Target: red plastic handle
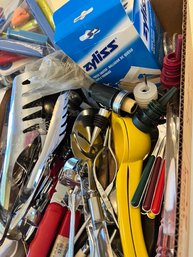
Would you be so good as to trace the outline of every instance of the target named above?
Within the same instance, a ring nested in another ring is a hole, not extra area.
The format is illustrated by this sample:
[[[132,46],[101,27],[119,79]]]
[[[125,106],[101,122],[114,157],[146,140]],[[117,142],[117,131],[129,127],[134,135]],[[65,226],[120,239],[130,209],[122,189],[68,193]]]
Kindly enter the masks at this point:
[[[48,196],[48,197],[50,200],[55,192],[56,192],[55,187],[58,181],[58,175],[60,171],[64,164],[64,161],[60,159],[57,157],[55,157],[54,161],[51,168],[50,176],[52,177],[53,181],[53,185],[50,190]]]
[[[68,251],[68,243],[70,232],[70,225],[71,213],[69,209],[65,216],[64,220],[62,224],[58,235],[55,241],[55,243],[51,253],[50,257],[57,257],[61,256],[61,257],[65,256],[67,251]],[[78,211],[76,211],[75,216],[75,234],[77,230],[78,229],[81,217],[81,213]]]
[[[155,190],[156,183],[158,178],[161,166],[162,160],[162,158],[161,157],[157,157],[155,162],[153,168],[151,175],[150,181],[147,189],[146,194],[144,198],[143,204],[142,206],[143,210],[147,212],[151,210],[151,208],[153,197]]]
[[[59,226],[63,218],[63,217],[67,211],[67,208],[63,207],[59,204],[55,203],[50,203],[47,208],[43,218],[39,226],[35,236],[33,240],[30,245],[29,250],[27,257],[47,257],[47,256],[54,241],[56,237],[58,232]]]
[[[0,65],[5,65],[9,63],[15,62],[16,61],[21,60],[26,58],[25,56],[19,55],[16,54],[3,51],[0,51]]]
[[[155,188],[155,192],[152,205],[151,210],[155,215],[158,215],[160,213],[162,200],[163,198],[164,187],[165,177],[165,161],[166,163],[165,159],[164,162],[163,162],[159,178],[156,189]]]
[[[71,213],[69,209],[66,214],[63,222],[61,226],[58,234],[67,238],[69,238],[70,225]]]
[[[59,235],[63,236],[67,238],[69,238],[70,228],[70,223],[71,213],[69,209],[67,213],[65,216],[65,218],[60,229],[59,234]],[[78,228],[80,223],[81,215],[80,211],[76,211],[75,216],[75,234]]]
[[[54,160],[53,164],[52,164],[50,176],[53,177],[58,177],[58,175],[60,171],[64,164],[64,161],[58,157],[55,157]]]

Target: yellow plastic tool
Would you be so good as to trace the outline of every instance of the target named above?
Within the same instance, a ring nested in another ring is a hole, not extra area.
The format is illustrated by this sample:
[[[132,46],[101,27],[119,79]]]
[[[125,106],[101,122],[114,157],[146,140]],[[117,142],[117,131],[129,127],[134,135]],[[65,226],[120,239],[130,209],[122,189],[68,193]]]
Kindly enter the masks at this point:
[[[123,249],[124,255],[126,257],[148,257],[148,256],[144,240],[141,222],[140,207],[134,209],[130,204],[131,200],[139,182],[142,170],[143,161],[145,157],[150,151],[151,141],[149,134],[144,133],[137,129],[132,123],[132,119],[128,117],[124,118],[120,117],[113,113],[112,118],[112,127],[114,146],[115,154],[118,162],[119,168],[116,183],[117,196],[118,208],[118,218]]]
[[[129,203],[130,203],[133,196],[138,185],[141,176],[143,161],[147,154],[149,153],[151,145],[151,140],[150,135],[142,132],[133,125],[131,118],[125,118],[124,120],[126,124],[128,134],[129,142],[129,157],[128,161],[129,171]],[[148,257],[143,235],[141,220],[140,207],[134,208],[129,204],[130,216],[131,222],[131,226],[133,238],[136,254],[137,257]]]
[[[148,218],[151,219],[155,219],[156,217],[156,215],[152,212],[151,211],[147,213]]]
[[[116,114],[112,114],[112,131],[114,146],[115,153],[119,167],[116,182],[117,205],[118,209],[118,221],[120,230],[120,234],[122,243],[123,251],[125,257],[136,257],[133,241],[131,230],[129,209],[128,206],[129,202],[128,195],[128,180],[129,176],[128,169],[128,159],[129,149],[128,140],[128,136],[125,124],[122,118],[119,118]]]

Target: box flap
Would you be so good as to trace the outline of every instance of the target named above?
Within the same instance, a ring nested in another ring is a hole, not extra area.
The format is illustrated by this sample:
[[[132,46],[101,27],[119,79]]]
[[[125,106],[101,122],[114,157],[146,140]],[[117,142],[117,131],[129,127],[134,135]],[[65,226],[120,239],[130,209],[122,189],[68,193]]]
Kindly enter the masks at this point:
[[[103,40],[111,36],[115,37],[115,34],[126,29],[131,26],[131,22],[126,14],[124,9],[121,4],[119,0],[110,0],[104,3],[101,11],[101,5],[103,0],[94,1],[94,0],[89,1],[87,0],[81,1],[81,5],[73,3],[77,0],[72,0],[66,4],[59,10],[54,14],[54,18],[56,25],[55,40],[60,46],[60,42],[61,43],[66,54],[70,56],[74,55],[74,52],[84,52],[84,50],[90,48],[90,51],[92,51],[91,47],[95,48],[97,44]],[[63,17],[65,12],[67,15]],[[64,41],[68,42],[68,46]],[[74,8],[71,8],[73,4]],[[84,13],[89,12],[86,14]]]
[[[133,21],[133,12],[134,0],[121,0],[122,5],[125,10],[125,11],[127,14],[130,20]]]

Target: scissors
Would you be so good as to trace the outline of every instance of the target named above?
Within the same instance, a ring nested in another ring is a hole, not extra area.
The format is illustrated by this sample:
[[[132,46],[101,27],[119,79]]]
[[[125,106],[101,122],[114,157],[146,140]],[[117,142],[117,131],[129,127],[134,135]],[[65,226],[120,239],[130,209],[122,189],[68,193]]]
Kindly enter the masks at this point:
[[[93,174],[96,186],[99,193],[107,209],[112,216],[115,223],[118,228],[120,228],[119,227],[115,213],[111,203],[109,199],[109,195],[113,188],[114,184],[117,174],[117,162],[115,156],[111,147],[111,128],[108,128],[106,132],[105,138],[104,142],[103,147],[98,153],[95,158],[93,164]],[[96,171],[97,161],[104,151],[108,150],[108,148],[115,163],[114,174],[113,178],[111,182],[107,187],[105,191],[103,187],[97,178]]]

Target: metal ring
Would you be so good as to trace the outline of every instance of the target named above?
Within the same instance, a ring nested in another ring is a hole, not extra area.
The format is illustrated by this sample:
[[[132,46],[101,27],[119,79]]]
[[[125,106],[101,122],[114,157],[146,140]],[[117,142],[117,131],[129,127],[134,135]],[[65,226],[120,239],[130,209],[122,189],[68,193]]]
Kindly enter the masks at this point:
[[[112,106],[113,111],[118,114],[121,114],[121,108],[123,101],[129,94],[129,92],[127,91],[122,90],[124,91],[120,91],[115,98]]]

